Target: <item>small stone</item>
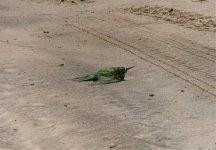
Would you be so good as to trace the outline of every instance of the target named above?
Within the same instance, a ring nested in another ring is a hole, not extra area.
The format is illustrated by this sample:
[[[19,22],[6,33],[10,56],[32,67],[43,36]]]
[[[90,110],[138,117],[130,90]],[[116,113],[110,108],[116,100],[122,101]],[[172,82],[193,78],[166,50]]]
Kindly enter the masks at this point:
[[[174,9],[172,8],[167,12],[172,13]]]
[[[62,67],[65,65],[63,64],[58,65]]]
[[[156,96],[153,94],[148,95],[151,97]]]
[[[108,148],[112,149],[114,148],[117,147],[117,145],[113,145]]]

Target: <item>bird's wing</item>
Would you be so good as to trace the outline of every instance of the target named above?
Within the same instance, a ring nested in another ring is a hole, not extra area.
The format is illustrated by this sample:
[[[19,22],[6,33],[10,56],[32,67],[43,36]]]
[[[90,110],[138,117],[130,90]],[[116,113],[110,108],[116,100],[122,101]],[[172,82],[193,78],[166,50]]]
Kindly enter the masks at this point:
[[[107,77],[120,74],[123,72],[125,72],[125,68],[123,67],[110,67],[112,68],[107,68],[98,70],[96,74],[99,76],[106,76]]]
[[[116,78],[113,76],[108,77],[104,76],[100,76],[97,81],[98,82],[101,84],[108,84],[118,82],[122,81],[121,80]]]

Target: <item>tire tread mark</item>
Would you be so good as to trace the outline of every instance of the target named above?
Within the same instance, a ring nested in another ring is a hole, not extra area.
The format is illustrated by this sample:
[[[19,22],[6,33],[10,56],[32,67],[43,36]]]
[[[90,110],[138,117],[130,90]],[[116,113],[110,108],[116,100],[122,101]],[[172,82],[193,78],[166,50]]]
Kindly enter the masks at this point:
[[[181,70],[178,68],[165,62],[150,55],[145,53],[146,52],[142,51],[142,49],[136,47],[128,44],[128,43],[122,41],[116,38],[110,36],[103,33],[101,33],[97,31],[94,29],[92,29],[88,27],[84,26],[84,27],[89,29],[92,30],[97,33],[105,36],[118,42],[129,47],[138,51],[144,54],[149,57],[150,57],[155,60],[163,63],[173,68],[174,68],[179,71],[191,77],[192,78],[193,78],[215,89],[216,89],[216,87],[210,84],[206,83],[206,82],[201,80],[197,78],[182,70]]]
[[[183,62],[179,59],[175,59],[177,58],[170,56],[164,52],[159,50],[160,49],[155,49],[151,50],[148,50],[152,52],[157,52],[157,55],[161,55],[162,58],[167,58],[172,61],[177,63],[179,65],[184,67],[184,68],[194,72],[198,72],[196,74],[207,77],[207,79],[214,80],[212,81],[216,80],[212,75],[206,74],[206,72],[203,72],[201,68],[197,68],[197,66],[195,66],[185,63],[187,62]],[[180,44],[175,42],[177,41],[172,39],[173,42],[176,43],[174,47],[178,49],[179,50],[190,53],[192,56],[196,56],[195,52],[191,52],[186,50],[185,49],[189,46],[182,43],[180,43],[183,47],[182,49],[181,46],[177,45]],[[146,30],[146,32],[153,36],[155,38],[153,38],[150,36],[144,35],[147,37],[151,39],[152,40],[158,41],[166,44],[170,44],[169,42],[159,39],[156,36],[156,34],[154,34]],[[113,21],[114,24],[115,22],[115,20],[108,17],[107,20],[102,19],[97,17],[91,17],[92,21],[98,20],[102,21],[106,23],[108,23],[108,21],[106,20]],[[201,58],[205,60],[214,63],[215,63],[215,60],[213,60],[207,57],[205,57],[201,55],[200,59]],[[206,54],[202,51],[201,50],[190,47],[191,50],[191,48],[201,53],[202,54],[203,52],[204,56]],[[209,86],[213,86],[208,82],[214,83],[215,82],[209,81],[203,81],[205,84],[209,84]],[[104,34],[102,35],[107,36],[106,34],[102,33],[99,32],[99,35],[100,34]],[[201,82],[204,79],[197,79]],[[216,57],[214,56],[209,54],[209,56]],[[98,32],[97,30],[91,29],[94,30],[96,32]],[[108,37],[112,39],[114,37]],[[213,87],[214,88],[215,88],[214,84]],[[199,53],[199,55],[198,58],[200,55]],[[88,28],[87,26],[86,28]],[[151,47],[150,49],[152,49]],[[211,76],[213,77],[210,77]]]
[[[175,46],[176,48],[182,51],[189,53],[198,57],[200,57],[209,61],[214,62],[216,61],[211,59],[210,59],[204,56],[200,55],[197,54],[186,50],[179,47],[180,46]],[[168,44],[170,43],[163,40],[161,40],[157,38],[155,38],[157,36],[158,38],[158,35],[153,34],[146,30],[144,31],[149,33],[149,34],[154,36],[155,37],[153,38],[149,36],[147,36],[147,37],[153,40],[155,40]],[[199,52],[212,57],[216,58],[216,56],[214,55],[212,55],[201,50],[198,50]],[[94,17],[95,19],[102,20],[102,21],[107,22],[107,20],[105,20],[98,18]],[[187,47],[187,45],[182,43],[177,42],[180,44],[185,47]],[[210,48],[204,47],[205,49],[211,51],[216,52],[213,50],[208,49]],[[106,18],[112,21],[116,21],[110,18]],[[176,42],[176,41],[172,39],[172,41]],[[192,49],[196,50],[198,49],[193,48]]]
[[[154,62],[150,61],[147,59],[141,56],[140,56],[134,52],[130,50],[129,49],[124,47],[109,40],[97,34],[100,34],[106,36],[108,38],[114,39],[113,40],[123,44],[140,52],[143,53],[149,57],[161,63],[163,63],[170,66],[194,79],[199,81],[214,89],[216,88],[212,85],[209,85],[209,84],[203,81],[192,76],[186,72],[184,71],[182,71],[175,67],[171,65],[167,64],[167,63],[155,58],[150,55],[144,53],[141,49],[137,48],[119,40],[112,37],[103,33],[101,33],[93,29],[90,30],[92,30],[96,32],[96,33],[91,32],[86,29],[76,25],[72,24],[67,24],[67,26],[71,26],[79,30],[89,34],[112,45],[113,45],[128,52],[145,61],[160,68],[173,75],[195,86],[203,91],[204,91],[210,94],[211,95],[216,97],[216,95],[215,93],[210,91],[195,83],[173,72],[166,68],[161,65]],[[85,27],[84,25],[83,27]]]

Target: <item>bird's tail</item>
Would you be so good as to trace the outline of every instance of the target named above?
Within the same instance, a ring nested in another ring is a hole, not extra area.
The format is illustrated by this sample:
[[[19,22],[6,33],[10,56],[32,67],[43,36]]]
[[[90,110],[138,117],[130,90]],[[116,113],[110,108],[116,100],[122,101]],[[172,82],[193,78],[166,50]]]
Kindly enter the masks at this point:
[[[84,81],[96,81],[97,80],[97,76],[94,74],[89,74],[81,77],[79,77],[72,79],[75,81],[81,82]]]
[[[130,68],[131,69],[135,67],[137,66],[133,66],[131,67],[126,68],[127,72]]]

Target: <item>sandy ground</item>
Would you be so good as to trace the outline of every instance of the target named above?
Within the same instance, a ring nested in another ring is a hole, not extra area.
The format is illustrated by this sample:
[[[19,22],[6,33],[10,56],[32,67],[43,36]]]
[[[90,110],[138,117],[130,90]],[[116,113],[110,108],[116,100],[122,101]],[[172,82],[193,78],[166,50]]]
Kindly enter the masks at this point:
[[[147,14],[134,15],[124,11],[124,8],[141,7],[148,5],[177,9],[209,16],[214,21],[215,14],[213,5],[215,2],[210,0],[204,3],[177,0],[145,1],[137,0],[133,1],[125,0],[120,1],[104,0],[88,3],[76,1],[77,4],[47,2],[22,0],[0,0],[0,7],[0,146],[0,150],[131,150],[216,150],[216,97],[215,32],[211,30],[203,31],[182,26],[177,22],[170,22]],[[138,66],[126,74],[126,81],[114,84],[89,86],[92,83],[79,83],[68,80],[86,73],[93,72],[101,67],[120,66],[134,66]],[[210,28],[215,28],[214,23]]]

